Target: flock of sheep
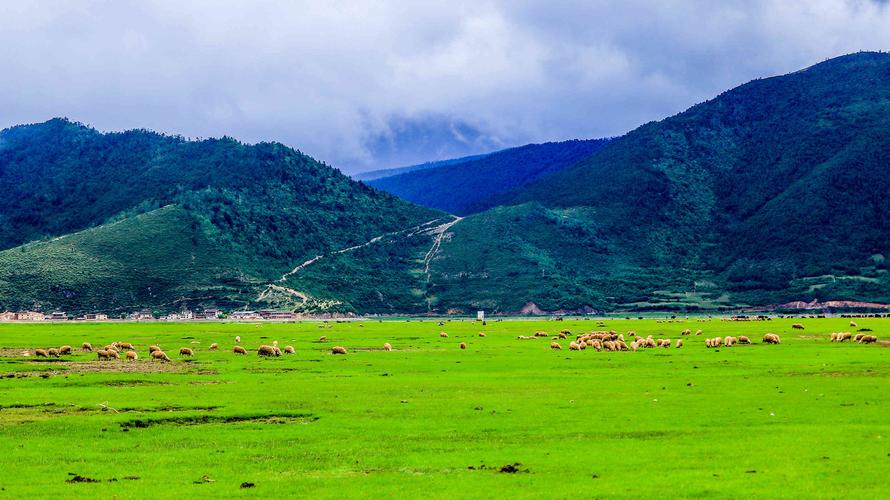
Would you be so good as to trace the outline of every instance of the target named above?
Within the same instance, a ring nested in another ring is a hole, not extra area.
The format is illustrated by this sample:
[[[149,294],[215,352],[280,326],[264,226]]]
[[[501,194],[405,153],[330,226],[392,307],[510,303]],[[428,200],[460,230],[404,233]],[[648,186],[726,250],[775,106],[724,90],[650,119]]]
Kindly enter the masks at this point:
[[[612,331],[600,330],[574,336],[575,340],[569,342],[568,349],[577,351],[584,350],[589,347],[597,351],[636,351],[642,348],[671,348],[681,348],[684,344],[683,337],[674,342],[666,338],[656,339],[651,335],[646,337],[638,336],[635,331],[628,331],[629,344],[625,339],[625,335]],[[95,351],[90,343],[84,342],[81,346],[82,352],[96,352],[98,360],[120,360],[122,355],[127,361],[136,361],[139,357],[133,344],[128,342],[115,342]],[[730,347],[736,344],[752,344],[751,340],[746,335],[706,338],[704,342],[707,348]],[[862,344],[877,343],[877,336],[862,333],[839,332],[830,334],[830,342],[843,342],[848,340]],[[277,340],[270,345],[260,345],[256,350],[258,357],[276,357],[295,353],[294,347],[290,345],[280,348]],[[47,358],[73,354],[73,349],[69,344],[57,348],[35,349],[35,356]],[[148,347],[148,354],[152,360],[171,361],[170,357],[156,344]],[[563,330],[551,338],[550,349],[561,350],[562,346],[559,341],[568,339],[571,334],[570,330]],[[766,333],[761,340],[765,344],[781,344],[781,338],[776,333]],[[236,335],[232,353],[245,356],[249,351],[240,345],[241,337]],[[518,336],[517,340],[529,340],[551,336],[547,332],[539,331],[530,336]],[[183,347],[178,350],[181,357],[191,357],[195,354],[191,348]],[[344,346],[333,346],[330,354],[339,355],[348,354]],[[681,336],[702,335],[701,328],[694,333],[687,329],[680,332]],[[392,346],[389,342],[383,344],[383,351],[393,351]],[[214,351],[219,349],[219,345],[215,342],[209,345],[208,350]],[[458,346],[462,351],[468,348],[466,342],[460,342]],[[792,329],[805,329],[802,324],[794,323]],[[448,338],[448,334],[443,331],[438,335],[442,338]],[[326,342],[327,338],[323,335],[318,341]],[[478,337],[486,337],[485,332],[479,332]],[[856,323],[851,321],[850,326],[855,327]],[[606,326],[600,322],[599,327]]]

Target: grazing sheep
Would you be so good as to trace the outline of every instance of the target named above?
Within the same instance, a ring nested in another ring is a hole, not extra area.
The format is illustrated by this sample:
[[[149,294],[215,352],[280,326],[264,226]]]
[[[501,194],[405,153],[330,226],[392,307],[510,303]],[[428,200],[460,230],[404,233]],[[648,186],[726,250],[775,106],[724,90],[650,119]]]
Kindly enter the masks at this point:
[[[681,339],[677,339],[676,346],[676,348],[681,348],[683,345],[683,340]]]
[[[87,342],[83,342],[81,348],[83,352],[92,352],[93,349],[91,344]]]
[[[43,349],[36,349],[35,352],[35,356],[38,357],[48,357],[48,353],[47,350]]]
[[[712,339],[712,343],[714,347],[719,347],[722,343],[722,338],[720,337],[716,337]]]
[[[111,349],[113,350],[107,350],[108,357],[111,358],[116,359],[120,359],[119,351]]]
[[[773,333],[768,333],[762,338],[763,343],[770,344],[780,344],[780,340],[779,336]]]
[[[111,345],[106,345],[104,348],[104,350],[108,351],[112,350],[119,353],[119,349],[114,345],[116,344],[109,344]]]
[[[836,332],[832,332],[830,336],[830,341],[832,342],[836,342],[838,337],[838,333]]]
[[[538,331],[534,333],[535,338],[536,337],[546,337],[550,335],[546,332],[542,331]]]
[[[347,351],[344,347],[340,346],[335,346],[331,350],[333,355],[339,354],[343,354],[343,355],[347,354]]]
[[[234,346],[233,349],[233,353],[237,354],[246,355],[247,353],[246,349],[244,347],[240,346]]]
[[[448,334],[447,333],[443,331],[444,332],[440,332],[439,335],[442,338],[448,338]]]
[[[580,345],[577,343],[573,341],[569,343],[569,349],[572,350],[581,350]]]
[[[459,344],[459,348],[462,350],[466,350],[467,348],[467,346],[465,342],[462,342]]]
[[[69,345],[64,345],[59,348],[58,351],[60,355],[71,355],[72,353],[72,347]]]
[[[868,344],[877,342],[878,338],[877,336],[873,335],[864,335],[859,341],[859,343],[864,344]]]
[[[273,346],[266,345],[262,345],[257,349],[258,356],[265,356],[267,357],[276,356],[276,352]]]
[[[179,354],[182,356],[186,356],[190,357],[193,356],[193,352],[190,348],[184,347],[179,349]]]
[[[152,351],[151,354],[152,359],[157,359],[168,362],[172,360],[161,350],[155,350],[157,351]]]
[[[603,347],[602,341],[598,340],[591,340],[591,347],[592,347],[599,352],[600,351],[602,351]]]
[[[687,335],[691,335],[691,333],[692,333],[690,329],[686,329],[682,331],[681,334],[682,335],[686,336]]]
[[[104,350],[98,350],[97,353],[97,359],[100,360],[107,359],[110,357],[108,351]]]
[[[486,334],[483,332],[479,332],[478,335],[480,337],[486,337]]]
[[[749,344],[751,343],[749,338],[746,336],[740,336],[738,339],[738,343],[741,344]]]
[[[567,339],[567,334],[563,332],[560,332],[558,336],[559,339]]]
[[[138,355],[135,351],[131,350],[128,350],[125,355],[127,361],[136,360],[138,359]]]
[[[161,351],[161,349],[159,346],[155,345],[150,345],[149,348],[149,354],[150,354],[156,351]]]
[[[561,345],[557,342],[553,341],[555,342],[551,342],[550,347],[550,349],[555,350],[561,350]]]
[[[856,342],[860,342],[858,341],[862,340],[860,339],[866,335],[863,333],[858,333],[853,337],[852,341]]]
[[[618,350],[629,350],[629,349],[628,345],[622,340],[620,340],[616,342],[617,351]]]
[[[125,342],[121,342],[119,343],[115,343],[116,347],[119,351],[124,350],[133,350],[134,348],[133,344],[131,343]]]
[[[852,338],[852,333],[848,332],[839,332],[837,338],[838,342],[842,342],[846,340],[851,340]]]
[[[60,354],[59,355],[59,350],[56,348],[50,348],[47,350],[47,354],[50,356],[58,358]]]
[[[240,336],[236,336],[235,338],[235,342],[238,343],[240,343],[241,339]]]
[[[700,329],[698,329],[695,333],[696,336],[699,336],[704,332]]]
[[[792,329],[796,329],[803,330],[805,329],[804,325],[803,325],[799,323],[796,323],[792,325]]]
[[[520,340],[534,340],[538,337],[530,336],[518,336],[517,339]],[[445,334],[445,337],[447,337],[447,334]]]
[[[277,340],[273,341],[272,345],[274,346],[272,347],[278,347],[279,344]]]
[[[287,345],[289,346],[285,346],[284,351],[285,354],[294,354],[295,352],[295,350],[293,346]]]
[[[635,352],[636,352],[638,348],[638,343],[637,341],[633,341],[630,345],[630,346],[634,353]]]
[[[325,342],[327,341],[327,337],[326,336],[322,336],[319,338],[319,342]]]
[[[730,347],[734,344],[736,339],[735,338],[731,336],[727,336],[724,340],[724,344],[726,347]]]
[[[386,351],[392,351],[392,347],[390,343],[386,343],[383,345],[383,349]]]
[[[209,350],[217,350],[218,348],[218,344],[214,342],[209,346]]]
[[[670,347],[671,343],[670,339],[659,339],[657,342],[657,346],[660,347],[666,348]]]
[[[857,323],[853,321],[850,321],[849,325],[851,328],[855,328],[858,327]]]

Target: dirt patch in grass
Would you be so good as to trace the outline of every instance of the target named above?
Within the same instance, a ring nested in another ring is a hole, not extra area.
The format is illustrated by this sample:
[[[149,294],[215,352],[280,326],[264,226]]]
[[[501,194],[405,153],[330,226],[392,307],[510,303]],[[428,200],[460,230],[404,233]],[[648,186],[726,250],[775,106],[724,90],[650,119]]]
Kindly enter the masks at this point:
[[[188,371],[189,367],[179,363],[142,360],[128,362],[120,360],[104,361],[83,361],[79,362],[61,360],[47,364],[49,369],[23,372],[13,372],[17,376],[22,373],[28,374],[25,376],[39,376],[45,378],[51,376],[66,375],[82,373],[174,373]],[[46,363],[46,361],[29,360],[24,362],[29,364],[38,363]],[[10,374],[2,374],[0,377],[7,376]]]
[[[121,429],[140,428],[146,428],[157,425],[171,425],[182,426],[216,424],[229,424],[246,422],[268,424],[307,424],[319,419],[311,414],[295,413],[279,413],[281,414],[263,415],[252,414],[242,415],[201,415],[136,419],[125,421],[120,424]]]

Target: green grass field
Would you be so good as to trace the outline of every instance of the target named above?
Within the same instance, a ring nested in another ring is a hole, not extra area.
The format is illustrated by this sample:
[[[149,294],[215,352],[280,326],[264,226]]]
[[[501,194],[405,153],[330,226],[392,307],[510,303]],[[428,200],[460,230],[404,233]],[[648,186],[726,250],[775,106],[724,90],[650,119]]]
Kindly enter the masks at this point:
[[[550,339],[516,340],[537,330],[583,332],[599,329],[593,320],[473,322],[449,322],[439,327],[435,321],[271,324],[192,323],[100,324],[0,324],[0,498],[287,496],[311,497],[612,498],[714,497],[890,498],[890,350],[883,344],[829,343],[830,332],[851,330],[846,319],[777,320],[752,323],[608,319],[606,329],[676,339],[684,328],[705,330],[683,347],[612,353],[592,351],[549,350]],[[136,343],[140,360],[97,362],[95,354],[77,353],[54,361],[22,356],[21,351],[88,341],[97,347],[116,340]],[[275,340],[296,347],[296,355],[268,359],[231,353],[236,334],[247,349]],[[707,350],[705,336],[750,335],[755,345]],[[862,318],[856,322],[883,340],[890,338],[890,319]],[[147,346],[157,342],[174,360],[170,364],[148,361]],[[781,345],[762,345],[759,338],[769,330],[782,335]],[[181,346],[195,349],[194,359],[185,361],[177,353]],[[333,344],[349,348],[347,356],[330,355]],[[68,482],[72,473],[101,482]],[[507,464],[517,464],[518,473],[500,472]],[[789,328],[797,320],[807,327],[803,332]],[[221,351],[207,351],[211,342],[219,342]],[[381,350],[390,341],[394,352]]]

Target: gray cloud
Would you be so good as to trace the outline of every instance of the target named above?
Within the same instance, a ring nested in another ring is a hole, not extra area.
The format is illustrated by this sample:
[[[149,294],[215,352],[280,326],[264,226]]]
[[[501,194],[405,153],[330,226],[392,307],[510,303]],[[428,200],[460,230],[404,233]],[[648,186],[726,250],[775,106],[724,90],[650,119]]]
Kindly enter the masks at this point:
[[[350,172],[473,153],[530,142],[618,135],[642,123],[667,116],[753,78],[789,72],[846,52],[890,49],[890,9],[881,1],[637,1],[593,2],[500,0],[494,1],[402,2],[82,1],[3,2],[0,15],[0,127],[63,115],[108,130],[143,127],[193,137],[228,135],[247,141],[278,140]]]

